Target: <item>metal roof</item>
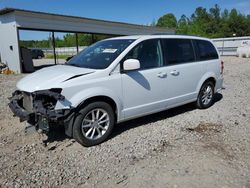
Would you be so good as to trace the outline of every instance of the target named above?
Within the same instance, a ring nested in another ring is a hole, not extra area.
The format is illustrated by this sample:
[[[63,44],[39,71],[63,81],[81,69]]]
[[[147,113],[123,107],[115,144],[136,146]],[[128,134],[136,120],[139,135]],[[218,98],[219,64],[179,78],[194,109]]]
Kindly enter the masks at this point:
[[[40,30],[51,31],[74,32],[82,32],[108,34],[122,35],[155,34],[160,33],[173,34],[174,30],[166,28],[162,28],[149,26],[139,25],[126,23],[110,21],[74,16],[63,15],[50,13],[34,11],[12,8],[5,8],[0,11],[0,22],[1,20],[1,16],[6,15],[15,14],[14,18],[17,24],[17,27],[23,29]]]

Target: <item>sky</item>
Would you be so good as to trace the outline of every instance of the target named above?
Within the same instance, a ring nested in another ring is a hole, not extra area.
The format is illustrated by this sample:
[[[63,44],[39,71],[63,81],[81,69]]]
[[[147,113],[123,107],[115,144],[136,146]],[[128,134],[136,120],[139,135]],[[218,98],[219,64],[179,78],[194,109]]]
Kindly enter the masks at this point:
[[[197,7],[201,6],[209,9],[210,8],[217,4],[221,7],[222,10],[226,8],[229,9],[235,8],[244,14],[250,14],[250,0],[174,0],[176,1],[170,0],[114,0],[66,0],[0,0],[0,9],[7,7],[23,9],[37,11],[60,14],[76,16],[106,20],[123,22],[137,24],[150,24],[153,20],[157,21],[159,17],[167,13],[172,13],[179,19],[184,13],[187,17],[191,15]],[[48,33],[38,32],[22,32],[20,38],[24,40],[35,39],[45,39],[48,37]],[[60,38],[63,34],[57,34]]]

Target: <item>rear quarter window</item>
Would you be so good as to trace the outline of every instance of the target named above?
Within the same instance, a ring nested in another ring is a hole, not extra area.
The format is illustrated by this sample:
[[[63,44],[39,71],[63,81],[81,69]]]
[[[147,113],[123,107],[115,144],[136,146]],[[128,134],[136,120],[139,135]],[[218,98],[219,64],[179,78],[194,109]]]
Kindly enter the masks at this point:
[[[197,59],[201,61],[207,60],[218,59],[219,57],[217,52],[214,46],[211,42],[203,40],[194,40],[195,45],[196,47],[196,51]]]

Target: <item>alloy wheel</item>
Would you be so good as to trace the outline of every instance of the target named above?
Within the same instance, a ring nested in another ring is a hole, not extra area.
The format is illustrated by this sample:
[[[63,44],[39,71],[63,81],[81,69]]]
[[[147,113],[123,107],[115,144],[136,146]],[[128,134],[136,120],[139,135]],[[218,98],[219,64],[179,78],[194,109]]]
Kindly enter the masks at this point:
[[[202,91],[202,103],[205,105],[209,104],[211,102],[213,95],[212,87],[209,85],[207,85]]]
[[[83,119],[81,127],[82,133],[87,139],[91,140],[95,140],[102,137],[106,132],[107,131],[110,124],[110,119],[109,114],[105,110],[100,108],[96,108],[87,113],[87,114]]]

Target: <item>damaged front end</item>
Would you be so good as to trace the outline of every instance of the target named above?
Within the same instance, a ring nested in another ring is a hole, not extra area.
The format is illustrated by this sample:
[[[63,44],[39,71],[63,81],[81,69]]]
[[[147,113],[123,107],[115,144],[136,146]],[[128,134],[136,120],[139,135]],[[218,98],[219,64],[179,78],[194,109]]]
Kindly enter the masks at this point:
[[[19,116],[21,122],[26,121],[31,125],[35,126],[36,130],[40,129],[46,132],[48,132],[50,128],[50,124],[54,122],[60,123],[69,116],[73,110],[72,106],[67,109],[60,109],[56,110],[55,107],[58,101],[63,102],[65,101],[65,97],[61,93],[62,89],[51,89],[49,90],[42,90],[29,93],[27,92],[16,90],[11,96],[9,106],[15,116]]]

